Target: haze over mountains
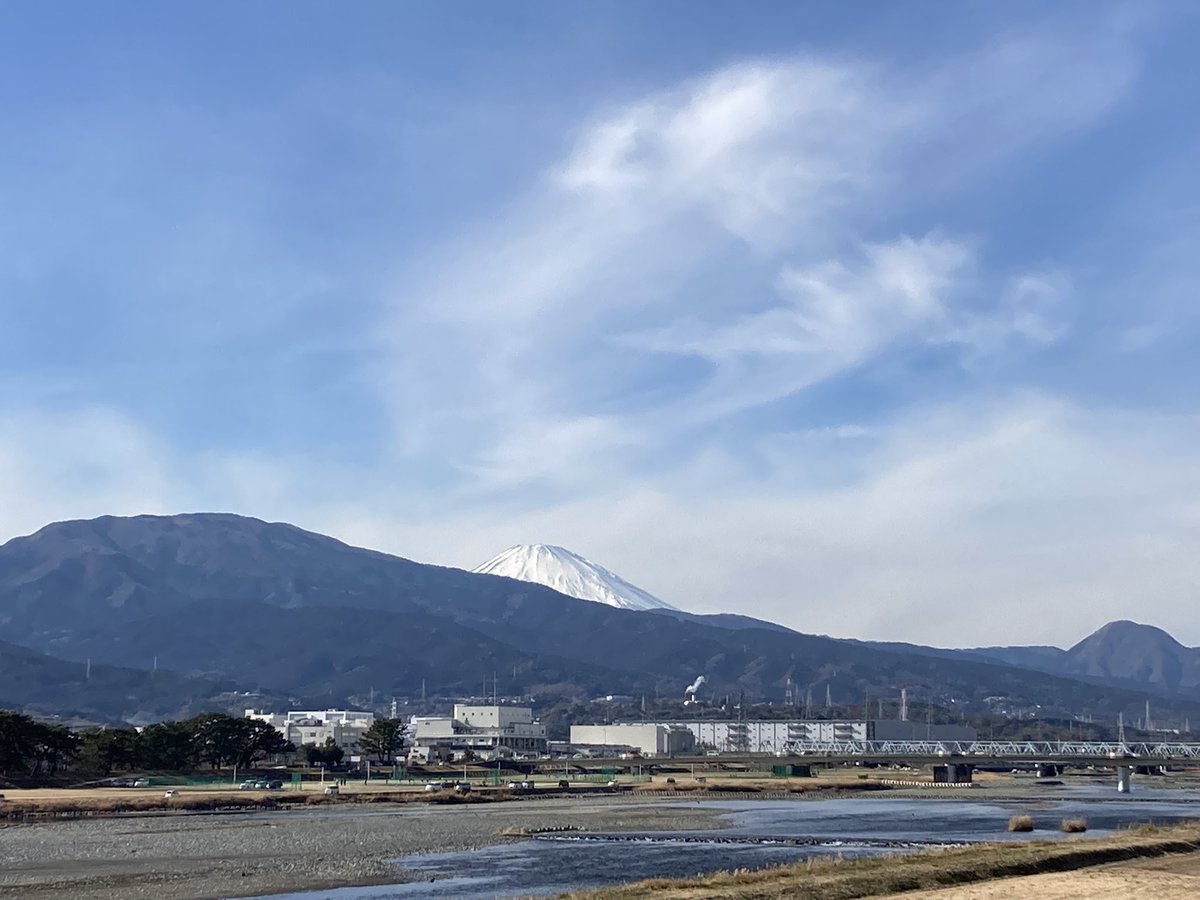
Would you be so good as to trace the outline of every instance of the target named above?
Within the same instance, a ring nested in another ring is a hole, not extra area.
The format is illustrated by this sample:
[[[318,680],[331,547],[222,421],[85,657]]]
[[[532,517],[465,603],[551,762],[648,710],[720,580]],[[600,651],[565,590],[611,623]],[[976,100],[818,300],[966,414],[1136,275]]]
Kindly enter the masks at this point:
[[[0,671],[39,672],[38,679],[13,679],[0,695],[3,704],[140,719],[176,706],[194,708],[198,697],[216,698],[233,687],[307,704],[336,705],[353,696],[471,695],[496,678],[500,694],[583,698],[607,693],[675,697],[701,673],[712,692],[782,703],[787,688],[850,707],[865,696],[894,699],[905,684],[911,699],[965,712],[1033,710],[1113,719],[1120,710],[1132,717],[1152,691],[1158,708],[1200,720],[1193,651],[1174,644],[1159,630],[1119,622],[1066,652],[1069,661],[1034,647],[961,650],[872,645],[798,633],[741,616],[698,616],[660,607],[638,611],[570,597],[548,587],[497,575],[433,566],[359,548],[285,524],[220,513],[65,521],[0,546],[0,642]],[[1035,671],[1026,657],[1040,659],[1062,671]],[[90,659],[92,680],[79,676]],[[604,584],[627,583],[615,575]]]

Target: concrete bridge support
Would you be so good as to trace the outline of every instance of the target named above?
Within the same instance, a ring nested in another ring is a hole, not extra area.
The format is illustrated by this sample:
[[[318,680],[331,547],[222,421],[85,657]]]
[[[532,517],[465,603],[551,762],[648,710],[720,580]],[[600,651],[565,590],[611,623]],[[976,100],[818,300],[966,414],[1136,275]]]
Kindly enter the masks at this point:
[[[1130,766],[1118,766],[1117,771],[1118,780],[1117,787],[1119,793],[1129,793],[1131,790],[1131,778],[1132,770]]]
[[[943,765],[934,765],[933,770],[933,779],[935,783],[968,784],[973,782],[973,766],[969,764],[959,764],[954,763]]]

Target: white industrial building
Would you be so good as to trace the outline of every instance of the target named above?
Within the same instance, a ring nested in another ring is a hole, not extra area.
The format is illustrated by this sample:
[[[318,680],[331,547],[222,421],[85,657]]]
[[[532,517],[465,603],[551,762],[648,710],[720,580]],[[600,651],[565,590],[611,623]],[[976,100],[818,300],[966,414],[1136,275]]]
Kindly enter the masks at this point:
[[[966,726],[938,725],[895,720],[843,721],[808,720],[776,721],[681,721],[600,725],[572,725],[571,730],[572,745],[618,750],[637,749],[645,755],[663,755],[687,753],[694,750],[730,753],[786,753],[797,744],[813,742],[908,740],[971,741],[977,739],[975,730]],[[680,738],[672,738],[676,742],[664,744],[662,736],[685,730],[691,737],[691,748],[663,750],[664,746],[683,747]]]
[[[609,748],[634,752],[647,757],[656,756],[687,755],[694,752],[696,748],[695,736],[688,728],[654,723],[620,723],[605,725],[572,725],[570,729],[570,743],[576,747],[604,749]]]
[[[246,718],[267,722],[298,748],[306,744],[322,746],[330,739],[347,753],[356,752],[362,734],[375,722],[374,714],[369,712],[342,710],[294,711],[278,714],[248,709],[244,712]]]
[[[533,718],[532,708],[503,705],[484,705],[454,704],[452,716],[415,716],[411,718],[414,757],[425,760],[438,757],[459,757],[469,753],[487,758],[544,753],[547,745],[545,726]]]

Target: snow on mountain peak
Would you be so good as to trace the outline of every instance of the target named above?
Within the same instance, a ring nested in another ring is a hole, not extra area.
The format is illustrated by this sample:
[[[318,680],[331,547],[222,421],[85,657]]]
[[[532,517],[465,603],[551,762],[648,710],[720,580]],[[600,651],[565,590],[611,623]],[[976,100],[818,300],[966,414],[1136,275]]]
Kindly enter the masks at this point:
[[[639,610],[676,608],[632,584],[610,571],[565,548],[552,545],[535,544],[514,546],[472,570],[477,573],[497,575],[543,585],[572,597],[606,604],[617,608]]]

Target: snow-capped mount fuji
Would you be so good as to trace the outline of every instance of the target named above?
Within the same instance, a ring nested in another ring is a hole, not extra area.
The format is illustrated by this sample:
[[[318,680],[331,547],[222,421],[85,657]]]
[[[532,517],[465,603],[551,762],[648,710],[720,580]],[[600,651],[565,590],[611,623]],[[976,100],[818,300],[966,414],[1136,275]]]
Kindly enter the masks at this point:
[[[475,573],[497,575],[546,586],[572,597],[601,603],[617,608],[635,610],[664,610],[679,611],[675,607],[634,585],[612,572],[562,547],[550,545],[535,544],[514,546],[472,570]]]

